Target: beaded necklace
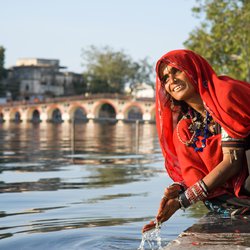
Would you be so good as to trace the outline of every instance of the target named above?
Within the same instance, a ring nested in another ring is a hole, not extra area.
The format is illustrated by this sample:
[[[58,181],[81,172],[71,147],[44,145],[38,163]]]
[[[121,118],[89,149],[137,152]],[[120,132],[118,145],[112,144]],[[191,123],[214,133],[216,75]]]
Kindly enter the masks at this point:
[[[205,110],[205,117],[203,118],[199,113],[195,111],[191,111],[191,109],[189,109],[188,113],[182,117],[180,121],[178,123],[176,128],[177,130],[177,136],[180,142],[186,145],[186,146],[190,146],[194,148],[195,152],[202,152],[205,147],[206,147],[206,141],[208,137],[209,137],[214,134],[209,130],[209,125],[213,120],[212,116],[209,113],[209,112]],[[192,135],[189,141],[183,141],[180,135],[179,130],[179,123],[184,119],[191,119],[191,123],[189,127],[188,128]],[[198,147],[197,144],[200,140],[201,144],[201,147]],[[197,138],[200,136],[204,137],[201,139]]]

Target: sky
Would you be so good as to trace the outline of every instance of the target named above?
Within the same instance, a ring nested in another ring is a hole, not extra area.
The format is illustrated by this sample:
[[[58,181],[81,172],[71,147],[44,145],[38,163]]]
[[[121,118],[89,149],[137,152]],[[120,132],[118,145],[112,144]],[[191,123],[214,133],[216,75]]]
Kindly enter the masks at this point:
[[[67,67],[67,71],[81,73],[84,69],[82,65],[83,60],[81,56],[82,49],[86,49],[93,45],[99,48],[106,46],[110,46],[115,51],[122,51],[131,57],[134,61],[138,61],[147,57],[150,63],[154,63],[164,54],[170,50],[184,48],[183,42],[188,39],[189,33],[197,27],[201,21],[193,16],[191,9],[195,6],[196,0],[40,0],[10,0],[6,1],[1,1],[0,28],[0,45],[6,49],[5,54],[5,69],[15,65],[18,58],[37,58],[56,59],[60,60],[60,65]]]

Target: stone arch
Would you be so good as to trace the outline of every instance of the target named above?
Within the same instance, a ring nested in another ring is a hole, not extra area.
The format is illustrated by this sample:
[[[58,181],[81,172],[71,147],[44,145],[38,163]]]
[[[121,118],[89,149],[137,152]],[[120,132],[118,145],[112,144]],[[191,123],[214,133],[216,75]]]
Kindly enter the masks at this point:
[[[53,123],[61,123],[63,122],[62,117],[62,113],[60,109],[56,106],[55,106],[51,108],[48,113],[48,120],[46,121]]]
[[[29,120],[33,123],[37,123],[41,122],[40,116],[40,112],[36,109],[34,111],[33,109],[31,120]]]
[[[21,112],[19,110],[15,109],[10,113],[10,121],[13,122],[18,123],[22,121],[21,118]]]
[[[137,103],[133,103],[131,104],[125,109],[124,114],[124,118],[127,122],[128,121],[143,120],[143,111],[142,107],[138,104]]]
[[[96,120],[116,120],[116,118],[117,110],[115,106],[112,102],[105,100],[98,102],[94,109],[94,116]]]
[[[28,121],[33,123],[37,123],[41,122],[40,115],[40,111],[39,107],[33,107],[29,109],[27,115],[27,119]]]
[[[87,112],[85,108],[80,105],[75,105],[77,106],[73,106],[70,110],[69,113],[70,121],[79,123],[80,122],[86,122],[88,121],[87,116]]]

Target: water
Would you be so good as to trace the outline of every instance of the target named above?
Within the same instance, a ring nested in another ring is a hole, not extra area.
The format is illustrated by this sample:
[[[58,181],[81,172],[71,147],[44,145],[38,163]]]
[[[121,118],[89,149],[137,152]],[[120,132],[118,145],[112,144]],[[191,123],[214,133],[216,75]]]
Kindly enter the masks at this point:
[[[145,250],[145,245],[148,244],[149,248],[153,250],[155,249],[162,250],[161,233],[161,224],[160,224],[156,222],[155,228],[151,230],[147,231],[142,234],[142,239],[139,247],[138,250]]]
[[[143,225],[154,219],[164,188],[172,182],[166,174],[154,124],[141,124],[138,132],[134,123],[126,124],[120,123],[113,125],[91,123],[71,125],[72,124],[19,124],[6,124],[0,125],[0,189],[0,249],[7,250],[60,250],[67,249],[106,250],[111,249],[135,250],[139,247],[142,237],[141,230]],[[200,216],[200,210],[193,209],[184,213],[180,210],[167,222],[161,230],[161,245],[163,246],[196,221],[196,217]],[[139,149],[136,139],[135,133],[139,133]],[[145,249],[150,249],[149,245],[145,244]]]

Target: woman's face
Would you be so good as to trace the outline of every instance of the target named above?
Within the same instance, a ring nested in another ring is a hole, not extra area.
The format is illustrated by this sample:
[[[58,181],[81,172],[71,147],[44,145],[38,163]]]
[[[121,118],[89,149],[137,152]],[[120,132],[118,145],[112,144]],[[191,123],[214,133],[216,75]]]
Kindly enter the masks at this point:
[[[173,67],[162,63],[160,66],[159,71],[159,77],[161,81],[162,85],[165,89],[175,100],[182,101],[188,101],[191,97],[191,99],[198,95],[199,95],[196,91],[193,85],[189,80],[185,73]]]

